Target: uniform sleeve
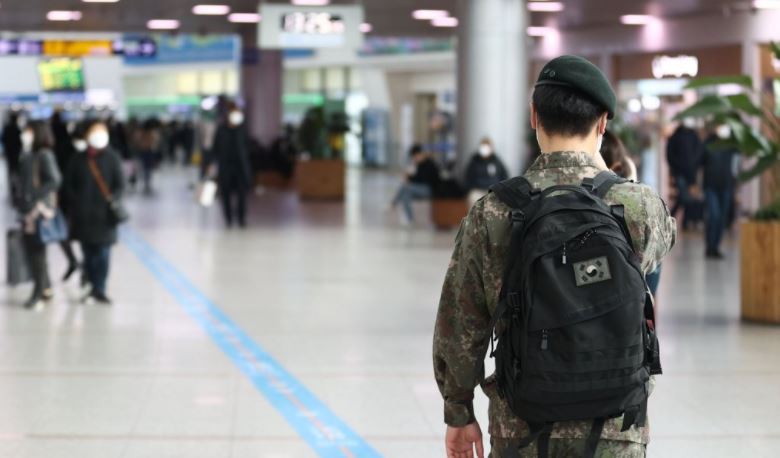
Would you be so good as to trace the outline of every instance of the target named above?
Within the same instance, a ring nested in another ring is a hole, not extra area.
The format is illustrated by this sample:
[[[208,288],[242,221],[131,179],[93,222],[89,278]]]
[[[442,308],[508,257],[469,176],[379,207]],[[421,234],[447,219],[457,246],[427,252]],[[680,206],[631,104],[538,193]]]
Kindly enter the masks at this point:
[[[646,186],[641,187],[640,213],[635,221],[629,225],[636,252],[640,255],[642,269],[646,273],[654,271],[659,263],[675,244],[677,231],[675,219],[670,216],[667,206],[659,196],[650,188]]]
[[[475,421],[473,406],[474,390],[484,377],[484,356],[489,342],[490,320],[482,277],[483,266],[482,260],[486,245],[486,234],[483,221],[482,202],[479,202],[470,212],[461,225],[442,290],[434,332],[433,355],[435,378],[444,401],[444,419],[446,424],[456,427],[464,426]]]

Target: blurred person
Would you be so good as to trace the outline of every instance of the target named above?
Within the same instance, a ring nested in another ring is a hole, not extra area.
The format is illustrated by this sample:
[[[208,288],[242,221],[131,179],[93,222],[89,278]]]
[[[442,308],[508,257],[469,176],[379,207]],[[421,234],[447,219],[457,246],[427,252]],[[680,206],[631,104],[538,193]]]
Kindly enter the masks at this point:
[[[86,131],[87,149],[85,153],[75,155],[71,161],[65,181],[66,193],[70,201],[74,235],[81,245],[84,256],[84,269],[91,286],[91,291],[84,301],[92,300],[101,305],[111,305],[112,301],[107,295],[106,287],[109,271],[111,246],[117,242],[117,223],[111,215],[110,201],[117,201],[121,199],[124,188],[124,178],[122,173],[121,158],[110,147],[110,138],[108,128],[105,123],[97,121],[91,124]]]
[[[681,122],[667,142],[667,161],[678,193],[671,211],[672,216],[676,216],[677,212],[682,209],[684,213],[683,218],[683,229],[687,230],[694,221],[696,213],[696,200],[697,174],[703,151],[703,145],[698,134],[693,128],[693,121],[689,119]]]
[[[110,142],[111,147],[121,158],[123,162],[123,171],[132,190],[137,182],[137,170],[135,156],[128,140],[127,126],[114,116],[110,116],[107,121],[107,126],[109,130]]]
[[[430,153],[425,152],[420,144],[415,144],[410,148],[409,155],[412,163],[404,178],[404,180],[392,202],[393,209],[400,204],[402,207],[400,215],[402,225],[406,226],[410,224],[414,221],[414,217],[412,205],[415,200],[427,200],[433,198],[433,193],[441,181],[440,169]]]
[[[198,123],[197,126],[197,135],[201,153],[200,173],[201,179],[206,176],[208,166],[212,163],[214,140],[217,128],[217,123],[214,118],[214,113],[211,111],[205,113]]]
[[[471,206],[480,198],[485,195],[492,186],[508,178],[508,174],[504,165],[500,158],[496,155],[493,144],[490,138],[486,137],[481,140],[477,153],[473,154],[471,159],[467,167],[465,177],[465,187],[469,194],[469,199]]]
[[[14,111],[9,111],[7,119],[2,131],[1,139],[8,170],[8,177],[11,196],[12,200],[17,197],[17,179],[19,166],[19,162],[22,151],[20,118],[18,113]]]
[[[61,109],[57,109],[53,114],[50,121],[51,131],[53,135],[54,143],[54,150],[59,170],[63,172],[67,171],[68,165],[75,152],[72,139],[67,124],[63,118],[63,113]],[[80,264],[75,254],[70,240],[64,240],[59,244],[68,262],[68,266],[62,280],[66,281],[79,269]],[[68,221],[70,216],[68,201],[65,195],[64,187],[60,187],[58,198],[59,207]]]
[[[42,122],[33,122],[25,126],[21,134],[22,153],[19,166],[20,200],[17,206],[23,218],[25,249],[34,284],[32,295],[25,304],[25,308],[36,309],[41,307],[53,297],[47,263],[46,246],[42,241],[38,233],[38,223],[41,218],[54,219],[57,209],[57,191],[63,181],[54,155],[51,150],[53,144],[51,132],[48,126]]]
[[[244,126],[244,114],[234,106],[229,112],[226,119],[218,128],[215,135],[212,154],[222,203],[223,213],[227,227],[231,227],[236,220],[240,227],[246,227],[246,196],[252,187],[251,168],[249,160],[247,135]]]
[[[281,135],[274,140],[270,149],[270,165],[273,170],[276,170],[289,179],[293,177],[295,162],[298,155],[298,148],[296,142],[296,134],[295,127],[291,124],[285,124]]]
[[[655,374],[657,358],[643,356],[630,364],[633,376],[622,379],[610,378],[610,391],[593,392],[605,383],[590,377],[592,358],[612,369],[607,356],[595,354],[586,346],[593,333],[572,337],[560,320],[566,319],[583,334],[582,324],[596,304],[586,304],[568,314],[560,306],[572,301],[565,295],[587,294],[574,284],[574,269],[587,267],[589,279],[581,280],[596,291],[619,287],[610,278],[594,281],[592,274],[605,273],[603,261],[597,268],[599,258],[578,262],[586,255],[551,246],[568,233],[564,227],[550,228],[547,238],[539,238],[535,256],[552,249],[550,257],[532,257],[524,251],[535,249],[535,238],[524,240],[524,231],[535,228],[524,224],[523,209],[531,219],[537,217],[532,203],[555,205],[553,199],[535,191],[565,184],[571,192],[602,196],[604,207],[621,210],[633,245],[631,250],[620,248],[622,263],[612,263],[613,274],[620,270],[628,281],[634,267],[649,273],[674,244],[676,225],[659,196],[647,186],[622,181],[610,173],[599,152],[606,125],[616,111],[616,96],[604,74],[591,63],[579,57],[563,56],[548,62],[540,73],[533,92],[530,120],[542,152],[524,176],[503,183],[477,202],[462,223],[442,289],[434,333],[433,356],[435,378],[444,401],[445,445],[448,457],[483,457],[482,436],[473,407],[474,388],[480,384],[489,399],[491,456],[590,456],[632,458],[645,456],[649,432],[643,418],[651,368]],[[625,310],[640,323],[615,322],[615,335],[630,335],[641,343],[651,330],[645,323],[647,303]],[[497,372],[485,378],[484,357],[495,332],[498,341],[494,351]],[[521,294],[517,274],[522,274],[532,294]],[[591,390],[556,381],[576,378]],[[610,232],[621,232],[613,216]],[[571,242],[587,243],[585,232]],[[572,373],[572,362],[579,362],[580,372]],[[631,294],[643,287],[633,280]],[[549,358],[540,357],[540,351],[550,351]],[[589,212],[582,212],[581,218],[594,218]],[[579,230],[572,219],[568,229]],[[551,326],[537,329],[528,323],[535,318],[534,326]],[[598,320],[601,326],[612,323],[608,320]],[[611,339],[612,348],[623,343]],[[524,253],[517,253],[520,242]]]
[[[179,137],[179,142],[183,151],[183,165],[188,166],[192,165],[193,155],[195,148],[195,143],[196,137],[195,128],[192,120],[188,119],[181,125]]]
[[[141,164],[143,184],[143,192],[147,195],[153,194],[153,174],[162,153],[160,152],[161,144],[160,130],[155,120],[149,119],[142,124],[140,128],[136,132],[134,142],[138,152]]]
[[[722,124],[716,126],[705,142],[702,164],[704,180],[704,190],[706,206],[705,231],[706,235],[706,246],[705,257],[712,259],[723,259],[724,256],[720,250],[720,246],[723,234],[727,226],[727,221],[734,198],[736,179],[734,173],[734,165],[740,153],[734,148],[720,143],[731,138],[731,131],[728,125]]]

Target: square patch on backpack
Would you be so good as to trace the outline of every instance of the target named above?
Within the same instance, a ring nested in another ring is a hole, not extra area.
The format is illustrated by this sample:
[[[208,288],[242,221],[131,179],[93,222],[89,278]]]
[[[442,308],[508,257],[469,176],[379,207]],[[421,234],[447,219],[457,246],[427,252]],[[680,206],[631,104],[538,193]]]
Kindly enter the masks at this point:
[[[579,287],[593,284],[612,279],[608,261],[606,256],[602,256],[594,259],[573,263],[573,266],[575,274],[576,285]]]

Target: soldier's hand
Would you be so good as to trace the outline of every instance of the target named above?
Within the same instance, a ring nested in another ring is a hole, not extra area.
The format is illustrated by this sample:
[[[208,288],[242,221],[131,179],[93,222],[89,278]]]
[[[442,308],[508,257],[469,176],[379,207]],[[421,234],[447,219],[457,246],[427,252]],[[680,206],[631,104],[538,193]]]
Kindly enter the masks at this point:
[[[475,422],[463,427],[447,427],[446,437],[445,442],[446,446],[447,458],[480,458],[484,458],[482,435],[478,422]],[[476,449],[476,455],[473,453]]]

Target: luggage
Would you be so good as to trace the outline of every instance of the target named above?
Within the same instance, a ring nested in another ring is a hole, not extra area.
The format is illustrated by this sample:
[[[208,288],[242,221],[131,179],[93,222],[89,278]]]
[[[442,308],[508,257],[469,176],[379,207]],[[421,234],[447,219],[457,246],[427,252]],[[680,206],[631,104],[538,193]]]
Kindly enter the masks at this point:
[[[208,207],[212,206],[215,200],[217,191],[217,185],[215,181],[210,179],[201,183],[199,187],[197,196],[199,204],[204,207]]]
[[[540,191],[522,177],[500,183],[490,190],[512,209],[512,239],[499,302],[492,325],[496,338],[491,338],[491,356],[496,357],[496,372],[499,392],[515,414],[529,424],[531,434],[520,443],[521,449],[538,440],[539,456],[544,457],[554,422],[566,421],[594,421],[582,456],[593,457],[606,420],[623,416],[623,430],[644,425],[650,376],[661,373],[657,338],[648,321],[653,321],[653,305],[638,258],[634,252],[622,206],[609,206],[602,200],[612,186],[626,181],[610,172],[605,172],[579,186],[559,185]]]
[[[27,282],[32,280],[31,274],[28,265],[24,244],[24,235],[22,231],[17,229],[12,229],[7,231],[6,242],[7,278],[7,283],[12,286]]]

